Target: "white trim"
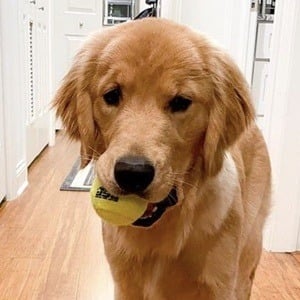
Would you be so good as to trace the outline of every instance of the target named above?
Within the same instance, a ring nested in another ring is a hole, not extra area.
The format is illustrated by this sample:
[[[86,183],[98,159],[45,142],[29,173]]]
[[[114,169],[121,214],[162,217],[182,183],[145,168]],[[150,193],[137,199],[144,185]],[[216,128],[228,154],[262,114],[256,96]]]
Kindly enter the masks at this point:
[[[245,38],[248,40],[244,43],[246,44],[244,55],[245,55],[244,59],[245,63],[245,68],[244,66],[245,71],[244,73],[247,81],[250,87],[252,84],[252,77],[254,64],[255,46],[256,39],[257,21],[257,11],[250,11],[250,13],[248,23],[248,32],[246,36],[245,34]]]
[[[300,248],[300,226],[299,224],[298,232],[297,245],[297,250],[299,250]]]
[[[23,173],[27,166],[26,166],[27,164],[25,160],[22,160],[18,162],[16,166],[16,175],[19,176]]]
[[[55,114],[51,109],[50,114],[50,121],[49,138],[49,146],[51,147],[55,146],[56,140],[56,119]]]
[[[297,239],[299,231],[300,211],[300,201],[295,194],[299,188],[300,182],[294,182],[300,179],[298,174],[295,179],[293,174],[294,168],[289,169],[288,178],[285,173],[287,165],[295,166],[298,162],[294,162],[292,157],[284,157],[286,150],[285,143],[290,134],[289,129],[289,106],[292,102],[291,96],[291,85],[293,81],[292,71],[294,60],[297,55],[294,50],[294,46],[295,42],[299,37],[296,32],[297,28],[297,22],[300,18],[300,2],[297,0],[284,1],[280,0],[276,2],[276,7],[274,29],[270,67],[270,80],[267,88],[264,132],[269,149],[272,162],[273,172],[274,191],[273,196],[273,211],[268,222],[265,234],[264,245],[268,250],[277,251],[295,251],[297,248]],[[299,137],[294,136],[295,140]]]
[[[29,184],[27,180],[26,181],[22,181],[21,184],[18,189],[16,193],[16,195],[17,197],[21,195],[25,190],[28,186],[28,184]]]
[[[49,90],[50,94],[49,96],[52,103],[52,99],[54,95],[53,70],[54,63],[53,60],[53,48],[52,50],[53,44],[53,38],[54,18],[54,1],[49,1],[49,26],[48,24],[49,32],[49,62],[50,82],[50,86]],[[49,146],[54,146],[55,144],[56,119],[54,111],[50,110],[50,119],[49,138]],[[51,103],[49,108],[50,109],[51,109]]]

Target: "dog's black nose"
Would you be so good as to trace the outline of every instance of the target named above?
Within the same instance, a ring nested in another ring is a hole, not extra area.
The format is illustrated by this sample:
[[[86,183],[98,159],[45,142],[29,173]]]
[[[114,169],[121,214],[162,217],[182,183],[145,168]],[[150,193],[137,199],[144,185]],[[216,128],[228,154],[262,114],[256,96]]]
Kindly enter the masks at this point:
[[[115,179],[120,188],[126,192],[131,193],[136,193],[144,191],[150,184],[154,178],[155,170],[153,166],[150,161],[145,158],[141,156],[127,156],[121,158],[117,161],[115,165],[114,172]]]

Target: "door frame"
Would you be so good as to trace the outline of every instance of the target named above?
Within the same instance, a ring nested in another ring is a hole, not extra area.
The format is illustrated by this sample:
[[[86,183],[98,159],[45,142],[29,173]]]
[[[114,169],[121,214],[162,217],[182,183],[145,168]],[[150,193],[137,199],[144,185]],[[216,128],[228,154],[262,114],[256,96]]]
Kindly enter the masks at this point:
[[[266,225],[264,236],[264,246],[267,250],[280,252],[300,250],[300,178],[298,174],[298,183],[288,184],[284,182],[283,173],[283,158],[286,150],[284,147],[284,140],[288,138],[290,131],[287,129],[289,118],[287,114],[291,100],[290,93],[290,87],[293,81],[292,71],[293,63],[292,59],[293,53],[294,42],[296,38],[297,20],[299,25],[300,11],[300,2],[296,0],[285,1],[281,0],[276,0],[276,7],[270,64],[270,75],[266,93],[266,111],[264,121],[263,131],[270,153],[273,170],[273,209]],[[242,22],[240,26],[244,27],[249,23],[249,32],[245,34],[243,42],[243,48],[238,57],[241,69],[245,71],[249,84],[252,72],[253,50],[253,37],[254,31],[252,27],[254,15],[248,18],[244,14],[244,18],[238,20]],[[182,21],[176,7],[180,7],[182,0],[177,0],[172,3],[172,8],[168,11],[178,12],[173,14],[175,21]],[[296,174],[294,162],[291,157],[285,161]],[[232,30],[231,35],[231,41],[234,41],[234,33]],[[289,172],[287,177],[293,177],[293,173]],[[248,51],[246,39],[248,36]],[[298,147],[296,151],[300,151]],[[251,46],[249,49],[249,42]]]
[[[291,88],[294,84],[293,70],[296,54],[294,51],[294,44],[297,39],[297,22],[300,23],[300,2],[296,0],[285,1],[281,0],[276,0],[276,6],[274,27],[271,50],[270,69],[270,74],[269,81],[266,92],[266,101],[264,129],[264,134],[269,148],[273,170],[273,209],[267,224],[265,234],[265,248],[272,251],[285,252],[289,252],[300,250],[300,176],[297,168],[300,164],[300,160],[288,154],[288,159],[284,160],[286,153],[285,141],[289,138],[295,142],[293,151],[300,151],[300,144],[297,140],[297,136],[292,135],[290,120],[290,106],[294,98],[291,92]],[[300,94],[298,91],[297,97],[299,98]],[[288,173],[288,181],[285,172]],[[298,121],[298,129],[300,125]]]
[[[52,100],[54,96],[53,77],[53,49],[52,51],[53,43],[53,31],[54,21],[53,17],[54,13],[53,8],[54,10],[54,1],[49,1],[49,67],[50,65],[49,72],[50,80],[49,85],[50,99]],[[49,146],[51,147],[55,145],[56,133],[56,128],[55,123],[56,125],[56,119],[54,110],[53,110],[50,105],[50,118],[49,139]]]

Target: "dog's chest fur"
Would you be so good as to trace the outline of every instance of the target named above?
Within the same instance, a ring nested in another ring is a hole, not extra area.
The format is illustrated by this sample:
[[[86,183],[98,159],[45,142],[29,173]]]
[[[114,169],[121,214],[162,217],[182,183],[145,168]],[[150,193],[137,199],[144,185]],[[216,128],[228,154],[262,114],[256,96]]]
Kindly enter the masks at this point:
[[[153,258],[149,260],[146,264],[140,267],[139,274],[143,274],[136,277],[136,280],[141,282],[144,299],[175,299],[173,300],[180,299],[199,299],[200,293],[201,292],[203,296],[206,291],[205,284],[199,284],[199,269],[195,270],[193,266],[192,259],[190,260],[182,257],[175,260],[171,259]],[[187,288],[182,289],[182,285]]]

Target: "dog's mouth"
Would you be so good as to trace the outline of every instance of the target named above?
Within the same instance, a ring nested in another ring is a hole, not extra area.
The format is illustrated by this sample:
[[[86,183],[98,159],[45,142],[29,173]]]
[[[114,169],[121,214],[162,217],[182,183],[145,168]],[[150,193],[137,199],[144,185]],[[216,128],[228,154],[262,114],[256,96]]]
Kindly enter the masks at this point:
[[[168,208],[177,204],[178,200],[177,192],[176,188],[172,188],[170,192],[167,197],[160,202],[156,203],[149,203],[145,212],[139,219],[135,221],[132,225],[142,227],[149,227],[159,220]]]

